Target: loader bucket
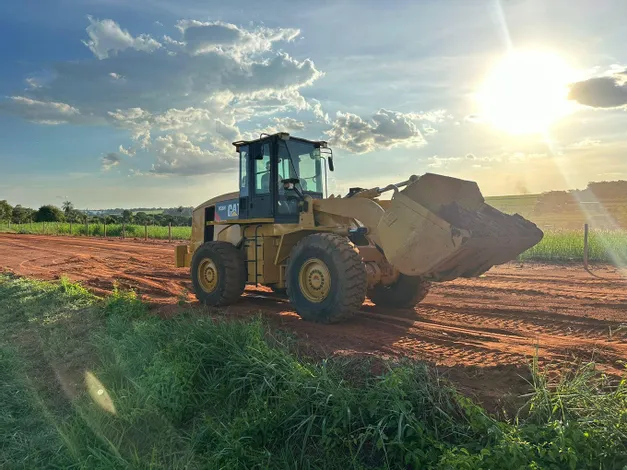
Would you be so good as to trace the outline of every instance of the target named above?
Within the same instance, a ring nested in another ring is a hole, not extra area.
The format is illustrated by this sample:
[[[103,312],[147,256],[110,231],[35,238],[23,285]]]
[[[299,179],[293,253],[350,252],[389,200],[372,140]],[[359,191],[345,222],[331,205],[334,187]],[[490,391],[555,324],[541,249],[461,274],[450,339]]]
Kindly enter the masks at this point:
[[[402,190],[395,193],[390,204],[377,226],[378,241],[389,262],[402,273],[411,276],[421,276],[436,281],[446,281],[461,277],[475,277],[485,272],[493,266],[515,259],[520,254],[536,244],[542,239],[543,233],[536,225],[518,215],[507,215],[486,204],[476,183],[434,174],[425,174]]]

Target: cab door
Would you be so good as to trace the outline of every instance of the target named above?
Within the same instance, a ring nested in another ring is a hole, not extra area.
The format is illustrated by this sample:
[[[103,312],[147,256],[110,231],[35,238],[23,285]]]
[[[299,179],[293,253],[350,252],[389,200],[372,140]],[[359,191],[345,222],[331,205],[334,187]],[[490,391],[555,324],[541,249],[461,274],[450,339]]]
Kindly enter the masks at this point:
[[[260,218],[274,218],[274,197],[272,189],[276,187],[276,172],[272,171],[273,167],[272,162],[272,139],[253,143],[250,144],[250,154],[253,158],[249,158],[249,185],[250,191],[248,195],[247,219]]]

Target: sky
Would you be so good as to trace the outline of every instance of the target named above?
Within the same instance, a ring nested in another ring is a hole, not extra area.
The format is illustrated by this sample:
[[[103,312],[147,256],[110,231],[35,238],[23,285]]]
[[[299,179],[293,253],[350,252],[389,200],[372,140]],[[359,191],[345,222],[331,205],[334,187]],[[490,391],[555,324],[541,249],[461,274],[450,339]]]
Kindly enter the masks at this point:
[[[61,0],[53,2],[12,2],[3,6],[0,24],[0,199],[32,207],[69,200],[78,208],[195,206],[214,196],[237,189],[237,157],[232,141],[253,138],[262,132],[285,131],[304,138],[327,140],[334,151],[336,171],[330,175],[330,191],[344,194],[349,187],[382,186],[428,172],[477,181],[484,195],[520,194],[585,187],[589,181],[626,179],[627,33],[622,20],[627,14],[627,3],[622,0],[412,0],[282,1],[140,0]]]

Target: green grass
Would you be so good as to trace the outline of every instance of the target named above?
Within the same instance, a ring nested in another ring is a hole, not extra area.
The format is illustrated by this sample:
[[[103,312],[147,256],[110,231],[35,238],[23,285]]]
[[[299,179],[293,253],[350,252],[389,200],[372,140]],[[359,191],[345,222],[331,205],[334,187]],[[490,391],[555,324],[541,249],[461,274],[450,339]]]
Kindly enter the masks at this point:
[[[545,230],[545,236],[540,243],[520,256],[521,261],[554,261],[559,262],[583,260],[583,230]],[[619,230],[614,231],[600,230],[591,230],[589,241],[589,261],[594,262],[600,262],[617,264],[623,266],[627,265],[627,231]],[[11,233],[25,233],[63,235],[70,235],[70,223],[35,223],[33,224],[11,225]],[[157,239],[168,239],[168,227],[148,226],[148,238]],[[189,240],[191,236],[191,227],[172,227],[172,238],[178,240]],[[126,225],[126,238],[144,238],[144,227],[136,225]],[[122,236],[122,224],[107,225],[107,236],[118,237]],[[103,225],[90,225],[89,230],[90,236],[104,236]],[[72,224],[72,235],[85,235],[86,230],[84,225]],[[0,231],[7,231],[8,225],[0,226]]]
[[[101,301],[72,283],[49,284],[0,275],[0,458],[0,468],[162,469],[315,469],[435,468],[442,469],[620,469],[627,464],[627,384],[611,384],[590,365],[554,385],[536,368],[528,406],[512,422],[496,421],[421,364],[409,362],[377,364],[377,374],[366,360],[352,359],[313,361],[299,355],[296,342],[268,328],[260,320],[238,321],[215,318],[183,309],[174,319],[162,320],[147,313],[146,306],[131,293],[117,292]]]
[[[545,231],[544,238],[540,243],[524,253],[520,256],[520,260],[553,261],[582,261],[584,250],[584,237],[583,230],[571,231]],[[622,266],[627,266],[627,231],[610,231],[592,230],[589,235],[589,261],[596,262],[612,263]]]
[[[29,224],[11,224],[10,228],[6,223],[0,224],[0,232],[5,232],[29,234],[66,235],[77,235],[84,236],[88,233],[91,236],[104,236],[104,224],[91,224],[87,227],[83,224],[72,224],[61,222],[52,222],[46,223],[40,222]],[[148,225],[147,230],[148,238],[155,239],[168,239],[168,227],[154,226]],[[145,234],[145,226],[129,224],[125,226],[125,238],[144,238]],[[190,239],[191,235],[191,227],[173,227],[171,229],[173,239],[182,240]],[[121,237],[123,230],[123,224],[109,224],[106,228],[107,237]]]

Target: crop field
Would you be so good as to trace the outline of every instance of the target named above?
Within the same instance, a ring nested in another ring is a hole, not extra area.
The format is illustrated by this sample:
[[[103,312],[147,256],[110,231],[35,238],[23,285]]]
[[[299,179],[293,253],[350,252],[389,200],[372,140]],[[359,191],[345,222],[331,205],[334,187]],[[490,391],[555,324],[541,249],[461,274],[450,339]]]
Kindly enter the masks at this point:
[[[539,244],[519,257],[521,261],[583,261],[583,230],[545,230],[545,237]],[[589,239],[589,260],[593,262],[618,263],[627,266],[627,230],[592,230]],[[59,223],[44,223],[0,225],[0,232],[24,234],[61,235],[85,236],[87,229],[85,225],[79,224]],[[168,240],[168,227],[154,226],[148,225],[147,230],[148,239]],[[125,226],[125,238],[144,238],[145,232],[144,226],[130,224]],[[191,236],[191,227],[171,227],[172,240],[189,240]],[[122,224],[107,225],[107,237],[122,237],[123,228]],[[104,237],[104,226],[92,224],[89,228],[89,236]]]
[[[584,235],[582,230],[561,230],[559,231],[545,231],[544,238],[540,243],[524,253],[519,257],[523,261],[582,261],[584,251]],[[590,231],[588,243],[589,260],[593,262],[599,262],[612,263],[627,266],[627,231],[619,230],[614,231],[602,230]]]
[[[504,212],[510,214],[517,213],[535,223],[544,230],[580,230],[586,222],[594,229],[627,230],[627,200],[620,199],[591,203],[570,204],[563,206],[546,206],[538,205],[540,195],[534,194],[532,195],[498,196],[485,198],[487,203]]]
[[[104,236],[105,228],[104,224],[91,224],[87,225],[79,223],[72,224],[65,222],[33,222],[35,223],[17,224],[10,224],[5,223],[0,226],[0,232],[26,234],[59,235],[91,236],[100,237]],[[168,239],[169,233],[167,226],[149,225],[145,228],[143,225],[127,224],[107,224],[106,229],[106,233],[107,237],[121,237],[124,230],[124,236],[128,238],[143,238],[147,230],[147,237],[153,239]],[[183,227],[173,226],[171,229],[172,239],[182,240],[191,238],[191,227]]]

